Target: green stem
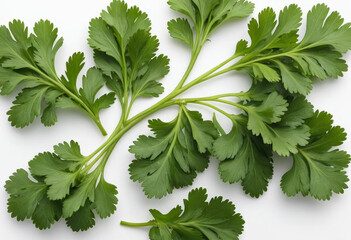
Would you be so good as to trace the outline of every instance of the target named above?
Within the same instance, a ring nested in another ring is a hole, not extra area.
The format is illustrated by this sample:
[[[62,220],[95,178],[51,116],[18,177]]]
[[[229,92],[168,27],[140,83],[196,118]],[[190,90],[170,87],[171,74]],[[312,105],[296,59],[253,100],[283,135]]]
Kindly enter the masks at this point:
[[[183,92],[198,84],[208,80],[212,78],[211,74],[212,74],[227,64],[233,60],[238,56],[234,55],[221,63],[215,67],[210,70],[199,77],[195,79],[186,85],[181,89],[182,91]],[[217,74],[216,76],[218,76]]]
[[[228,113],[217,107],[213,105],[207,103],[201,102],[192,102],[195,104],[203,105],[207,107],[211,108],[222,114],[230,119],[233,119],[233,115]]]
[[[154,220],[151,221],[143,223],[134,223],[123,221],[120,222],[120,225],[124,226],[133,227],[143,227],[154,226],[156,225],[156,221]]]
[[[127,132],[134,126],[147,117],[156,112],[160,110],[173,105],[177,105],[181,104],[182,99],[178,99],[174,100],[174,98],[199,83],[204,81],[204,79],[210,79],[209,76],[216,71],[234,59],[237,56],[233,56],[210,70],[183,87],[178,88],[176,87],[172,92],[155,104],[131,118],[125,121],[125,117],[130,110],[130,106],[122,109],[122,117],[119,123],[113,132],[107,140],[95,151],[88,157],[91,158],[101,151],[103,152],[98,156],[100,157],[109,149],[113,150],[114,147],[123,135]],[[223,94],[215,96],[210,97],[205,101],[220,101],[219,97],[229,97],[236,96],[239,94],[233,93],[228,94]],[[244,107],[240,105],[240,109]],[[187,73],[184,75],[188,75]],[[205,98],[201,100],[205,100]]]

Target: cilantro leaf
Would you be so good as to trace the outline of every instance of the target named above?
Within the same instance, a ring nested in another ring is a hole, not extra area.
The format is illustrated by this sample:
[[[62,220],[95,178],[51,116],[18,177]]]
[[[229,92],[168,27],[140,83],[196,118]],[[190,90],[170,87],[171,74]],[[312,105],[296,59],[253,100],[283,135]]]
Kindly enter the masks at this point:
[[[330,199],[333,192],[338,193],[342,193],[347,187],[346,183],[349,179],[343,169],[347,167],[351,158],[346,152],[336,149],[331,151],[331,148],[341,145],[346,138],[346,134],[342,128],[332,126],[332,116],[324,112],[316,111],[314,115],[306,121],[311,129],[311,137],[308,145],[299,147],[297,153],[293,155],[294,164],[292,168],[282,177],[281,186],[284,192],[289,196],[294,196],[300,192],[305,196],[309,194],[317,199],[323,200]]]
[[[206,189],[201,188],[192,190],[184,201],[184,212],[180,206],[178,206],[171,210],[167,215],[153,209],[149,211],[155,219],[145,224],[147,226],[152,226],[149,236],[151,240],[172,239],[192,239],[196,240],[205,239],[216,239],[220,240],[239,239],[238,236],[242,233],[244,221],[241,216],[241,215],[235,212],[235,207],[229,200],[225,200],[221,197],[214,197],[208,202],[206,201],[208,197],[206,193]],[[129,226],[129,223],[121,221],[121,225]],[[134,224],[133,226],[138,226],[138,224]]]
[[[194,37],[191,26],[187,19],[186,19],[176,18],[178,19],[174,19],[168,22],[168,29],[171,36],[172,37],[179,40],[183,42],[191,47],[193,46]]]
[[[19,127],[23,128],[33,122],[36,117],[40,115],[41,111],[42,99],[48,89],[47,87],[40,86],[33,88],[25,89],[18,95],[13,103],[14,104],[11,108],[7,113],[9,116],[8,120],[10,121],[12,126]]]
[[[33,29],[34,33],[29,35],[28,28],[20,20],[15,20],[9,24],[9,29],[4,26],[0,26],[0,59],[3,60],[0,67],[0,91],[2,95],[6,95],[10,94],[23,82],[23,87],[13,103],[14,105],[8,113],[11,125],[19,128],[23,128],[33,122],[36,117],[42,114],[41,121],[46,126],[52,126],[57,122],[56,107],[64,108],[77,107],[84,111],[93,119],[100,129],[102,133],[106,135],[99,119],[99,111],[110,106],[114,100],[111,94],[103,98],[93,102],[90,95],[89,101],[77,91],[77,78],[84,65],[84,57],[83,53],[74,53],[69,59],[66,65],[66,76],[59,77],[56,72],[55,65],[55,58],[58,51],[63,43],[63,38],[58,38],[58,30],[51,22],[42,20],[36,23]],[[83,81],[85,86],[97,86],[93,89],[95,94],[102,86],[96,84],[99,79],[91,78]],[[105,81],[99,81],[100,84],[104,85]]]
[[[37,64],[51,77],[56,78],[57,76],[55,69],[55,57],[57,52],[63,43],[63,37],[56,41],[58,34],[58,29],[53,27],[55,26],[47,20],[41,20],[35,24],[34,29],[33,28],[35,34],[32,36],[34,51],[34,59]]]
[[[27,218],[31,218],[36,226],[41,229],[49,228],[54,221],[58,221],[62,217],[66,219],[67,225],[71,227],[73,231],[81,231],[86,230],[95,224],[95,214],[91,211],[95,210],[101,218],[106,218],[115,212],[116,208],[117,200],[116,194],[118,193],[115,186],[107,182],[104,178],[101,165],[89,173],[90,168],[86,169],[89,158],[83,156],[80,151],[80,147],[77,142],[72,141],[69,143],[65,142],[54,146],[55,153],[46,152],[38,154],[34,159],[29,162],[30,172],[31,176],[39,182],[34,182],[28,178],[28,174],[25,170],[19,169],[7,182],[5,187],[10,195],[9,204],[9,212],[20,220]]]
[[[141,182],[145,193],[149,197],[161,198],[167,194],[172,192],[174,188],[190,185],[195,177],[197,172],[201,172],[208,166],[209,156],[209,151],[212,147],[212,143],[218,134],[211,121],[203,121],[200,113],[193,111],[188,111],[185,107],[181,107],[177,116],[173,121],[166,123],[159,120],[154,120],[149,122],[149,126],[155,134],[155,137],[140,136],[138,140],[134,142],[134,145],[130,147],[130,152],[135,154],[136,160],[133,161],[129,169],[132,180]]]
[[[146,13],[142,12],[135,6],[128,8],[127,4],[122,1],[113,0],[107,11],[103,11],[100,18],[93,19],[90,24],[89,38],[88,42],[94,50],[94,59],[97,66],[103,73],[106,79],[108,87],[116,93],[122,105],[128,100],[127,97],[131,92],[133,102],[139,97],[156,97],[163,93],[163,86],[157,81],[164,77],[169,71],[169,59],[163,55],[155,55],[158,49],[159,43],[158,39],[150,34],[150,29],[151,23]]]
[[[76,212],[70,217],[66,219],[66,223],[72,230],[76,232],[81,231],[85,231],[94,226],[95,224],[94,214],[91,207],[91,204],[87,202],[87,203]]]
[[[240,61],[233,66],[234,69],[243,70],[260,80],[266,79],[269,81],[281,81],[286,90],[293,94],[296,93],[306,95],[311,91],[314,78],[318,78],[323,80],[329,77],[336,78],[343,75],[347,68],[345,61],[341,59],[343,53],[351,48],[351,30],[349,24],[343,24],[343,20],[337,12],[333,12],[328,15],[329,9],[325,4],[318,4],[308,13],[307,22],[307,28],[303,38],[299,43],[297,33],[301,24],[301,10],[297,5],[293,4],[283,9],[280,13],[278,22],[276,16],[272,8],[267,8],[259,13],[258,20],[252,19],[249,24],[249,33],[251,40],[250,47],[244,39],[238,43],[235,56],[244,56]]]
[[[60,210],[61,206],[60,202],[55,201],[51,201],[46,197],[46,193],[47,187],[44,182],[34,182],[28,178],[28,174],[24,169],[19,169],[14,173],[6,183],[5,187],[7,192],[10,194],[10,198],[8,200],[8,210],[11,214],[12,217],[16,217],[18,221],[22,221],[26,219],[32,219],[33,223],[40,229],[45,229],[50,228],[52,224],[60,218],[61,214]]]
[[[189,17],[191,21],[191,25],[187,19],[181,19],[179,18],[168,22],[168,29],[171,36],[185,43],[191,47],[193,52],[199,51],[212,32],[225,22],[232,19],[244,18],[249,16],[253,12],[254,6],[251,2],[243,0],[210,0],[206,1],[194,0],[169,0],[168,3],[172,9]]]
[[[221,161],[219,165],[219,171],[221,179],[225,182],[234,183],[241,180],[243,188],[247,194],[253,197],[259,197],[265,191],[267,191],[268,182],[272,177],[273,173],[272,156],[272,151],[270,147],[264,144],[261,138],[255,136],[246,128],[247,120],[245,116],[237,116],[233,121],[233,125],[232,129],[228,134],[224,134],[214,141],[213,147],[214,155]]]
[[[258,105],[249,105],[246,110],[248,114],[248,129],[252,131],[255,136],[261,135],[265,144],[272,144],[273,150],[282,156],[287,156],[291,153],[297,153],[297,145],[303,146],[307,144],[310,136],[308,125],[303,124],[293,124],[286,121],[281,121],[285,110],[289,113],[288,118],[296,109],[296,104],[301,104],[301,108],[305,106],[305,102],[296,100],[292,106],[287,108],[287,101],[275,92],[272,92],[265,101]],[[300,116],[299,122],[302,122],[310,116]]]

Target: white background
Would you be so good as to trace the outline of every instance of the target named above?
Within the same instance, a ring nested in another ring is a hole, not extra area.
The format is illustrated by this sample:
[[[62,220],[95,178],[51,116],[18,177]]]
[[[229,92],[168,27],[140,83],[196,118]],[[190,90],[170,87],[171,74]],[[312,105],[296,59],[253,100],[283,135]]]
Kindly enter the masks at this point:
[[[35,229],[30,220],[19,222],[11,218],[6,209],[7,193],[0,187],[0,229],[1,239],[19,240],[76,239],[92,240],[101,239],[119,239],[142,240],[148,239],[148,228],[132,229],[119,226],[120,220],[142,222],[151,219],[147,209],[154,208],[166,212],[178,204],[182,204],[182,199],[187,197],[188,192],[195,187],[207,187],[210,196],[222,195],[235,203],[237,211],[241,213],[246,221],[244,233],[240,240],[309,240],[313,239],[324,240],[340,240],[351,239],[351,191],[347,189],[344,195],[334,195],[329,202],[318,201],[310,197],[304,198],[300,196],[289,198],[282,193],[279,186],[281,177],[291,166],[291,159],[275,158],[275,172],[267,192],[258,199],[253,199],[243,193],[239,184],[230,185],[221,181],[217,172],[217,160],[212,159],[210,167],[196,178],[193,186],[179,190],[161,200],[147,199],[144,195],[139,184],[131,181],[127,169],[133,157],[128,151],[128,146],[141,134],[148,134],[147,123],[143,121],[126,134],[117,146],[108,163],[106,172],[108,181],[117,185],[119,202],[117,212],[111,217],[105,220],[98,219],[95,227],[87,232],[73,233],[62,220],[54,225],[50,230],[42,231]],[[18,168],[27,169],[27,162],[40,152],[52,150],[52,145],[73,139],[80,143],[83,154],[88,155],[107,139],[102,137],[92,121],[81,112],[62,110],[58,111],[59,122],[53,127],[45,128],[38,119],[29,127],[21,130],[11,127],[6,114],[15,95],[0,97],[0,185],[3,186],[8,177]],[[101,10],[109,4],[109,0],[63,0],[59,1],[37,0],[14,0],[8,1],[0,0],[0,25],[6,24],[13,19],[21,19],[31,28],[38,19],[50,19],[59,29],[59,33],[65,40],[63,48],[59,51],[56,63],[59,74],[63,73],[65,60],[75,51],[82,51],[86,54],[87,62],[85,69],[93,65],[91,49],[87,46],[88,26],[90,19],[98,16]],[[186,67],[189,57],[188,49],[170,37],[166,29],[167,21],[179,15],[171,11],[164,0],[126,0],[129,5],[135,4],[148,13],[153,25],[152,33],[160,38],[160,52],[169,56],[171,60],[171,73],[162,81],[167,93],[176,85]],[[316,83],[309,99],[317,109],[326,110],[334,115],[335,123],[344,127],[351,136],[351,111],[350,107],[351,71],[342,78]],[[214,33],[210,41],[205,46],[190,78],[195,77],[229,57],[234,51],[236,42],[242,38],[248,39],[247,30],[248,19],[226,24]],[[188,92],[185,96],[203,96],[216,93],[237,92],[248,88],[250,80],[244,73],[232,73],[203,84]],[[118,103],[111,108],[102,112],[102,122],[110,134],[119,119],[120,109]],[[333,10],[338,10],[347,21],[351,21],[350,11],[351,5],[345,0],[323,0]],[[284,0],[258,1],[253,0],[257,6],[252,16],[257,17],[258,12],[267,6],[273,7],[277,12],[292,1]],[[157,101],[157,99],[136,101],[132,114],[139,112]],[[308,10],[319,1],[305,0],[295,0],[304,11],[304,20]],[[175,109],[168,109],[153,116],[166,120],[172,119]],[[351,152],[351,140],[347,140],[341,148]],[[201,109],[206,119],[213,113],[205,109]],[[221,118],[226,129],[230,128],[229,122]],[[351,63],[350,54],[344,57]]]

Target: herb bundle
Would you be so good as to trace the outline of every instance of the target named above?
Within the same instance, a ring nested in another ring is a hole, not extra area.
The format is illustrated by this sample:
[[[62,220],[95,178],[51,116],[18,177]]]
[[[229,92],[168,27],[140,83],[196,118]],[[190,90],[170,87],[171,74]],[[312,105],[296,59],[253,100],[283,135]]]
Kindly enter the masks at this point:
[[[134,102],[146,97],[157,97],[165,91],[160,81],[169,71],[169,60],[167,56],[158,53],[159,40],[151,34],[151,23],[146,14],[135,7],[128,8],[126,2],[114,0],[108,8],[90,22],[88,43],[94,52],[95,67],[89,69],[82,79],[82,88],[77,89],[77,78],[84,65],[84,54],[75,52],[66,63],[66,72],[64,76],[57,76],[54,65],[56,53],[62,44],[62,38],[58,39],[57,29],[48,21],[38,21],[30,35],[23,22],[16,20],[6,26],[0,26],[0,82],[1,94],[8,95],[20,84],[22,88],[8,113],[11,124],[17,127],[28,126],[39,114],[45,126],[53,125],[57,121],[56,108],[79,108],[89,115],[99,127],[102,133],[106,135],[99,118],[100,110],[108,108],[117,99],[122,109],[120,120],[113,132],[104,143],[89,155],[83,155],[77,142],[73,141],[61,143],[55,146],[53,152],[40,153],[29,162],[29,172],[23,169],[17,170],[6,183],[5,187],[10,196],[8,202],[8,211],[19,220],[32,219],[38,229],[47,229],[56,221],[63,217],[74,231],[86,230],[95,225],[95,213],[101,218],[108,217],[115,212],[117,201],[117,188],[104,179],[104,170],[107,162],[118,141],[135,125],[157,111],[172,106],[178,106],[178,114],[169,123],[158,119],[148,120],[152,136],[141,135],[128,150],[136,156],[129,169],[131,179],[140,183],[146,196],[150,198],[162,198],[176,189],[191,185],[197,174],[208,167],[210,156],[215,156],[219,161],[219,175],[224,182],[235,183],[240,181],[245,192],[253,197],[258,197],[264,193],[273,174],[273,153],[285,157],[293,157],[293,167],[282,177],[281,188],[286,195],[294,196],[300,193],[305,196],[310,195],[317,199],[326,200],[334,193],[343,193],[348,179],[345,170],[350,162],[350,155],[336,148],[346,140],[346,134],[343,128],[333,125],[332,116],[327,112],[315,110],[305,97],[311,92],[316,79],[324,80],[342,76],[348,66],[341,56],[351,48],[351,28],[337,12],[331,12],[325,4],[315,5],[307,16],[305,33],[299,38],[298,32],[302,21],[302,11],[295,3],[286,7],[277,15],[271,8],[264,9],[248,23],[249,40],[239,40],[231,57],[191,81],[188,79],[203,47],[213,32],[225,22],[235,19],[248,17],[253,11],[254,5],[246,0],[172,0],[168,2],[171,8],[186,17],[169,21],[168,29],[171,36],[185,44],[191,50],[191,57],[188,67],[175,88],[157,103],[134,116],[129,116]],[[133,226],[152,226],[149,239],[235,239],[242,231],[243,220],[234,211],[234,205],[217,197],[207,203],[206,189],[196,189],[189,193],[189,199],[184,202],[184,213],[179,206],[166,215],[151,209],[154,220],[144,224],[121,223]],[[204,82],[233,71],[244,71],[253,79],[249,91],[194,98],[180,98],[179,95]],[[228,132],[224,131],[215,114],[212,120],[204,120],[200,111],[188,110],[187,105],[206,107],[230,119],[233,128]],[[228,105],[240,110],[240,114],[224,111],[219,104]],[[97,98],[98,92],[105,85],[112,91]]]

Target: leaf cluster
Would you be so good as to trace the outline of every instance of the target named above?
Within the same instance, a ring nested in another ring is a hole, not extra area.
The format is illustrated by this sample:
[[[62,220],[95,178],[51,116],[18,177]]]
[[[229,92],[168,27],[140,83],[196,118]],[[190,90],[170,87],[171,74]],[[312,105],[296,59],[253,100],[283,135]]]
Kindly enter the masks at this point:
[[[273,173],[273,153],[285,157],[293,156],[295,166],[282,178],[282,189],[289,197],[300,192],[304,195],[310,194],[317,199],[329,199],[332,193],[342,193],[348,180],[343,169],[347,167],[351,157],[345,152],[334,150],[329,153],[330,148],[340,146],[345,138],[344,129],[332,126],[331,114],[328,128],[318,134],[324,142],[332,133],[335,138],[329,140],[329,148],[317,149],[309,149],[316,139],[313,128],[326,123],[313,108],[313,105],[306,100],[306,96],[310,91],[316,78],[323,80],[330,77],[335,78],[342,75],[347,69],[346,62],[340,57],[351,48],[351,32],[350,24],[343,24],[343,20],[337,12],[329,14],[329,8],[321,3],[317,5],[308,13],[306,32],[302,40],[298,41],[298,35],[302,13],[297,5],[293,4],[281,10],[278,20],[273,10],[268,8],[259,13],[258,20],[252,19],[248,25],[251,44],[244,40],[238,42],[234,58],[241,57],[239,61],[223,71],[242,70],[248,72],[253,79],[251,88],[247,91],[234,95],[239,97],[239,102],[214,98],[192,99],[188,102],[209,105],[203,102],[212,101],[232,105],[242,110],[241,114],[237,115],[225,113],[232,122],[232,129],[227,134],[215,119],[212,125],[217,128],[218,133],[201,139],[208,140],[207,154],[215,156],[220,161],[219,174],[224,182],[234,183],[241,181],[244,191],[254,197],[259,197],[266,190]],[[153,137],[140,136],[129,151],[135,154],[136,159],[130,166],[131,179],[141,182],[147,197],[162,197],[176,188],[189,185],[195,176],[188,173],[204,171],[208,164],[208,159],[202,168],[189,168],[196,157],[191,157],[189,153],[196,154],[196,147],[191,146],[188,155],[182,153],[181,161],[177,160],[179,152],[169,139],[176,137],[171,130],[185,129],[181,132],[187,134],[186,128],[192,129],[193,124],[182,121],[183,125],[176,124],[187,104],[186,98],[180,104],[179,116],[169,124],[158,124]],[[195,1],[169,1],[171,8],[188,16],[196,26],[209,25],[216,19],[215,14],[220,5],[216,5],[214,1],[205,1],[203,4],[210,4],[209,11],[201,12],[202,6]],[[174,33],[172,28],[170,35],[192,46],[190,39]],[[154,130],[154,123],[161,120],[152,120],[149,127]],[[184,19],[176,21],[179,25],[188,21]],[[196,32],[197,28],[193,29],[186,27],[189,31]],[[240,3],[250,4],[243,1],[230,1]],[[202,131],[207,131],[207,127],[202,127]],[[185,158],[187,168],[183,167]],[[214,107],[222,113],[222,109]],[[199,144],[197,150],[201,152]],[[200,157],[198,163],[202,162]],[[315,125],[311,125],[311,120]]]
[[[311,9],[308,13],[305,33],[300,42],[298,39],[298,34],[302,18],[302,11],[296,4],[292,4],[282,9],[278,18],[272,8],[267,8],[260,12],[257,20],[253,18],[248,25],[251,42],[249,46],[246,40],[239,41],[236,48],[235,56],[242,56],[242,59],[237,62],[233,67],[238,70],[243,70],[247,72],[257,81],[280,82],[287,91],[292,94],[297,93],[303,95],[307,95],[312,89],[312,85],[316,79],[324,80],[328,78],[336,78],[342,75],[348,68],[341,55],[351,49],[351,30],[349,22],[345,24],[339,13],[335,11],[329,14],[330,9],[325,4],[318,4]]]
[[[8,209],[12,217],[16,217],[20,221],[27,219],[31,219],[38,229],[49,229],[53,223],[61,218],[65,219],[68,226],[74,231],[83,231],[95,226],[95,211],[102,218],[109,217],[116,209],[117,200],[116,196],[117,192],[116,187],[105,180],[100,166],[96,167],[93,171],[89,172],[90,169],[86,167],[89,158],[82,155],[78,143],[72,141],[69,143],[65,142],[61,144],[54,146],[54,153],[47,152],[41,153],[34,157],[29,163],[29,173],[23,169],[17,170],[6,183],[5,187],[10,196],[8,200]]]
[[[135,6],[129,8],[125,2],[113,0],[107,10],[102,12],[99,18],[92,19],[89,28],[89,45],[94,49],[94,59],[97,67],[102,71],[107,82],[107,86],[116,93],[122,105],[127,104],[130,94],[133,102],[137,97],[158,97],[164,90],[163,85],[157,81],[161,79],[169,72],[169,59],[164,55],[156,55],[159,45],[158,39],[150,34],[151,23],[147,16],[147,14],[141,11]]]
[[[77,89],[77,79],[84,65],[84,54],[80,52],[74,53],[67,62],[65,75],[59,77],[55,68],[55,58],[56,54],[63,44],[63,38],[58,38],[58,30],[51,22],[42,20],[36,23],[31,34],[28,33],[28,28],[20,20],[15,20],[9,23],[9,29],[5,26],[0,26],[0,85],[1,95],[9,95],[20,85],[21,90],[13,103],[14,104],[8,112],[9,120],[13,126],[22,128],[33,122],[35,118],[41,115],[41,122],[46,126],[53,126],[57,121],[56,108],[78,108],[85,112],[94,120],[101,130],[103,134],[106,134],[101,125],[99,118],[99,114],[100,110],[107,108],[115,101],[115,93],[106,94],[98,98],[96,96],[99,91],[105,84],[105,79],[100,71],[95,68],[91,68],[83,78],[82,84],[82,88]]]

